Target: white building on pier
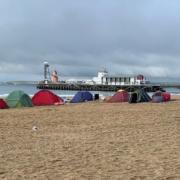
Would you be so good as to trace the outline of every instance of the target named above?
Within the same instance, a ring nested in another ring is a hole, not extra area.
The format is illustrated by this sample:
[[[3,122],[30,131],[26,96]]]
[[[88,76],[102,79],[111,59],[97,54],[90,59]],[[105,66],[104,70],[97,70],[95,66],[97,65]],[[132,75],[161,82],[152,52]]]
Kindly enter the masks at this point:
[[[110,76],[106,70],[98,72],[98,76],[93,78],[92,82],[95,84],[110,85],[137,85],[144,84],[146,83],[145,79],[143,75],[131,76],[121,75],[123,76]]]

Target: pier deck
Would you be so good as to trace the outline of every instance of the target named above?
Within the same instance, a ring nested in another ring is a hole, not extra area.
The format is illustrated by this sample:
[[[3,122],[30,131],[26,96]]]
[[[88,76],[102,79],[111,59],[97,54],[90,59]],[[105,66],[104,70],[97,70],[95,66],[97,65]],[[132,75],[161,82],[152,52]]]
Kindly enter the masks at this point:
[[[146,91],[150,92],[154,92],[158,90],[162,90],[162,88],[158,85],[149,84],[139,85],[97,85],[81,84],[77,84],[59,83],[49,83],[45,84],[44,82],[40,82],[37,86],[38,89],[42,89],[59,90],[69,90],[82,91],[80,90],[89,91],[110,91],[108,92],[113,91],[118,91],[120,89],[127,90],[125,91],[131,92],[135,90],[140,88],[144,88]]]

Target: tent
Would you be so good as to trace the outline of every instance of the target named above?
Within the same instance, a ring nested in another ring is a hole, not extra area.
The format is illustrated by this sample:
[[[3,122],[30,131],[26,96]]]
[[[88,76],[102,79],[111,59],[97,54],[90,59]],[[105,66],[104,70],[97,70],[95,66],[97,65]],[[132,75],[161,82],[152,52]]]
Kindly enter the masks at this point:
[[[130,94],[129,99],[129,103],[134,103],[147,102],[151,101],[151,98],[150,97],[144,89],[139,89],[135,91]]]
[[[109,100],[113,97],[111,96],[106,96],[106,98],[105,96],[103,100],[107,102]]]
[[[156,91],[152,96],[152,97],[155,96],[162,96],[162,91]]]
[[[93,100],[93,96],[90,92],[86,91],[81,91],[77,92],[73,98],[72,97],[71,103],[75,103],[88,101],[92,101]]]
[[[36,93],[34,95],[32,99],[33,105],[37,106],[50,105],[60,105],[64,104],[64,103],[63,99],[56,95],[52,92],[48,90],[41,90]]]
[[[100,96],[99,98],[99,94],[95,94],[94,96],[94,100],[99,100]]]
[[[163,97],[161,96],[152,96],[152,102],[157,103],[163,102]]]
[[[137,92],[131,92],[129,98],[128,102],[129,100],[129,103],[137,103],[138,96]]]
[[[171,97],[170,93],[166,92],[164,92],[158,91],[154,93],[152,97],[152,101],[155,102],[163,102],[170,101]]]
[[[107,100],[107,102],[114,103],[115,103],[118,102],[116,103],[121,102],[128,102],[128,99],[129,95],[127,91],[123,90],[119,90],[119,91],[115,93],[112,97]]]
[[[7,109],[8,107],[8,106],[4,100],[2,99],[0,99],[0,109]]]
[[[165,101],[170,101],[171,97],[170,93],[166,92],[162,92],[162,96],[164,101],[167,102]]]
[[[17,91],[19,90],[15,91],[14,91],[10,93],[6,99],[6,102],[8,106],[12,108],[15,107],[32,107],[32,102],[30,97],[22,91]]]

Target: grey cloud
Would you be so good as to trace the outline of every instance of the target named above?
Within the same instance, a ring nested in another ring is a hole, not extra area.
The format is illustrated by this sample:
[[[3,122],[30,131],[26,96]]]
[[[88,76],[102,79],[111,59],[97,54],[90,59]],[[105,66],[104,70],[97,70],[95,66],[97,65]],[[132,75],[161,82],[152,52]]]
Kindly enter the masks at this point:
[[[1,19],[0,24],[0,72],[3,76],[3,81],[6,73],[10,79],[12,74],[12,79],[17,78],[22,74],[23,78],[42,78],[43,64],[43,60],[48,60],[52,69],[57,69],[62,76],[93,76],[100,68],[105,67],[113,74],[135,74],[142,73],[148,76],[169,76],[180,77],[178,69],[180,56],[180,25],[179,21],[180,17],[180,2],[177,0],[172,1],[166,0],[116,0],[112,1],[106,0],[87,0],[89,1],[79,0],[75,1],[71,0],[33,0],[29,1],[19,0],[2,0],[0,6],[0,15]]]

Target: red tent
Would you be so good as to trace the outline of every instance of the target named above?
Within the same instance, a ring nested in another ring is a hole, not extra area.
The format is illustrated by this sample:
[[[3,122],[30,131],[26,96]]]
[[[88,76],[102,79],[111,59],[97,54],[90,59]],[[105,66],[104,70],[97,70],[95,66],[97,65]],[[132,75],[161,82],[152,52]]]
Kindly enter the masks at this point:
[[[36,106],[51,105],[60,105],[64,104],[63,98],[62,100],[61,98],[50,91],[48,90],[41,90],[35,94],[34,95],[32,99],[33,104]]]
[[[112,102],[110,103],[117,102],[128,102],[128,98],[129,98],[128,92],[127,92],[123,90],[120,90],[112,96],[109,100],[106,101],[108,102]]]
[[[165,92],[157,91],[157,93],[156,91],[152,97],[159,96],[161,96],[163,101],[163,102],[170,101],[171,97],[171,94],[167,92]]]
[[[0,99],[0,109],[5,109],[9,108],[5,101],[2,99]]]
[[[170,101],[171,97],[170,93],[166,92],[163,92],[162,95],[164,101],[167,102],[165,101]]]

